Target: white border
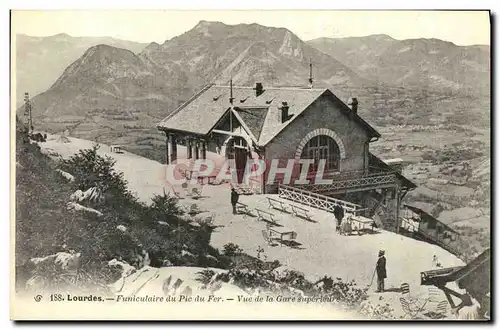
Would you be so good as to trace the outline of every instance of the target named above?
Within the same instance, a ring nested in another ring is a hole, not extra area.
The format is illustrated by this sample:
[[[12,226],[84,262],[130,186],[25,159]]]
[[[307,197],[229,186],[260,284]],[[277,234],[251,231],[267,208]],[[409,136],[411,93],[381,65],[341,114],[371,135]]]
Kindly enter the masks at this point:
[[[225,1],[188,0],[167,2],[163,1],[134,1],[126,0],[108,1],[88,0],[74,3],[71,7],[67,1],[59,1],[55,0],[42,2],[35,0],[26,0],[18,1],[8,0],[2,2],[1,18],[2,22],[1,45],[5,60],[9,58],[9,8],[16,9],[70,9],[74,8],[85,9],[157,9],[161,8],[178,9],[347,9],[458,9],[493,9],[494,12],[498,12],[498,1],[488,1],[480,0],[470,1],[460,0],[448,1],[422,0],[409,2],[380,0],[375,2],[354,0],[338,2],[310,0],[306,1],[291,1],[293,0],[271,2],[267,0],[254,0],[245,2]],[[1,209],[3,213],[2,220],[4,228],[2,232],[4,245],[0,250],[4,268],[9,270],[9,248],[5,242],[9,242],[9,207],[9,157],[3,157],[1,172]],[[5,106],[3,113],[3,120],[0,120],[0,142],[1,154],[6,155],[10,154],[9,134],[10,130],[8,117],[9,113],[9,61],[3,60],[0,65],[3,75],[2,86],[1,90],[3,95],[2,102]],[[2,328],[13,328],[14,324],[9,321],[9,273],[4,270],[2,280],[0,281],[2,290]],[[259,329],[271,328],[271,325],[258,324]],[[105,328],[102,324],[92,324],[92,328]],[[493,95],[499,95],[496,83]],[[69,328],[71,325],[60,325],[59,328]],[[334,327],[344,327],[345,325],[333,324]],[[499,147],[497,142],[495,151],[497,155]],[[494,41],[497,41],[497,35],[493,33]],[[494,234],[498,234],[498,223]],[[498,204],[495,197],[495,211]],[[500,166],[497,161],[495,171]],[[122,327],[126,325],[121,324],[113,326]],[[496,190],[496,181],[492,190]],[[495,124],[499,120],[497,114]],[[168,327],[174,327],[170,323]]]

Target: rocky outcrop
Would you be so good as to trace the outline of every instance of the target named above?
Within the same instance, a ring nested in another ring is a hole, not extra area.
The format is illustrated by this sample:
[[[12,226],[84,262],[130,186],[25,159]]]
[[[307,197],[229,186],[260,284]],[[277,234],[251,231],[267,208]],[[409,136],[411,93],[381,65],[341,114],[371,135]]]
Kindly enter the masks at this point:
[[[74,182],[75,179],[74,176],[67,172],[63,171],[60,169],[56,169],[56,173],[57,172],[66,179],[70,182]]]
[[[50,287],[51,283],[58,283],[58,276],[67,280],[77,275],[80,264],[81,253],[72,252],[60,252],[43,257],[30,258],[24,266],[25,270],[30,270],[31,277],[26,282],[25,287],[27,290],[40,291]]]
[[[68,210],[79,211],[87,212],[96,214],[96,215],[100,216],[104,215],[101,212],[92,208],[86,207],[74,202],[71,202],[67,203],[67,208]]]
[[[84,192],[81,190],[77,190],[72,194],[70,196],[70,201],[76,202],[89,201],[97,201],[101,199],[101,194],[96,187],[93,187],[88,189]]]

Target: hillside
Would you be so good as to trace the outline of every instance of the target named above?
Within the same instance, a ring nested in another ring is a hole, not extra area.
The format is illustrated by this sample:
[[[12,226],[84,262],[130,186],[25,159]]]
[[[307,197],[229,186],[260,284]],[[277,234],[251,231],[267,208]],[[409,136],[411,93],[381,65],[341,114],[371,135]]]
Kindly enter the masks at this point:
[[[417,39],[397,40],[385,35],[371,35],[364,37],[336,38],[321,38],[308,41],[308,44],[337,59],[355,71],[361,76],[368,79],[392,85],[406,87],[415,86],[431,90],[436,88],[444,90],[459,91],[470,93],[490,94],[490,48],[484,45],[458,46],[450,42],[437,39]]]
[[[117,39],[109,37],[73,37],[66,34],[61,34],[45,37],[35,37],[22,34],[17,34],[14,41],[16,48],[16,86],[18,95],[28,92],[33,96],[47,90],[63,72],[66,67],[83,55],[88,48],[99,44],[105,44],[116,47],[128,49],[135,53],[140,52],[146,45],[140,43]]]

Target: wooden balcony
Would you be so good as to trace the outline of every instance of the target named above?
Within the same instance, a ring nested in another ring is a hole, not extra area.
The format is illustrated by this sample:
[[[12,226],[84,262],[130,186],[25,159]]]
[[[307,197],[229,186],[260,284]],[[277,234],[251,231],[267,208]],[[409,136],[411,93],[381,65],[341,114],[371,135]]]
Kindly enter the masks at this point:
[[[397,177],[397,173],[393,171],[385,171],[376,169],[372,169],[368,172],[362,171],[353,171],[337,173],[324,173],[323,178],[331,181],[331,183],[314,183],[315,173],[307,177],[313,182],[307,185],[297,186],[303,189],[306,189],[312,192],[323,194],[336,194],[348,192],[361,191],[384,188],[394,187],[398,184]]]

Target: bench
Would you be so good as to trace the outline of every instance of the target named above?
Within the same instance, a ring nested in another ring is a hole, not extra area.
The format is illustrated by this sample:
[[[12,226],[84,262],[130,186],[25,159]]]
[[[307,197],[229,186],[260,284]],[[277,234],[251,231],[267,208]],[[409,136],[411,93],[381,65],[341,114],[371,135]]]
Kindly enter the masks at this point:
[[[279,200],[274,199],[269,197],[267,197],[269,203],[269,207],[275,209],[279,210],[286,213],[290,213],[289,212],[286,208],[286,204],[283,202]]]
[[[274,214],[273,214],[269,212],[258,209],[255,209],[257,213],[258,217],[257,220],[260,221],[264,221],[269,222],[273,224],[277,224],[276,220],[274,218]]]
[[[247,205],[237,201],[236,206],[237,213],[241,213],[245,215],[249,215],[251,214],[250,210]]]
[[[110,147],[110,151],[116,153],[123,153],[122,148],[122,146],[116,145],[111,145]]]
[[[358,234],[362,234],[360,233],[365,230],[370,229],[371,233],[372,233],[376,232],[374,231],[375,221],[371,219],[363,217],[364,216],[350,216],[350,221],[357,223],[356,229],[352,229],[358,232]],[[368,224],[368,229],[367,227]]]
[[[292,211],[295,216],[305,219],[309,221],[313,221],[313,220],[309,214],[309,210],[306,209],[298,206],[292,205],[291,204]]]
[[[278,235],[276,236],[279,236],[280,245],[282,246],[284,241],[284,236],[289,236],[290,241],[291,240],[295,240],[297,238],[297,234],[295,231],[284,228],[278,229],[268,228],[269,232],[269,237],[272,238],[272,234],[274,233]]]

